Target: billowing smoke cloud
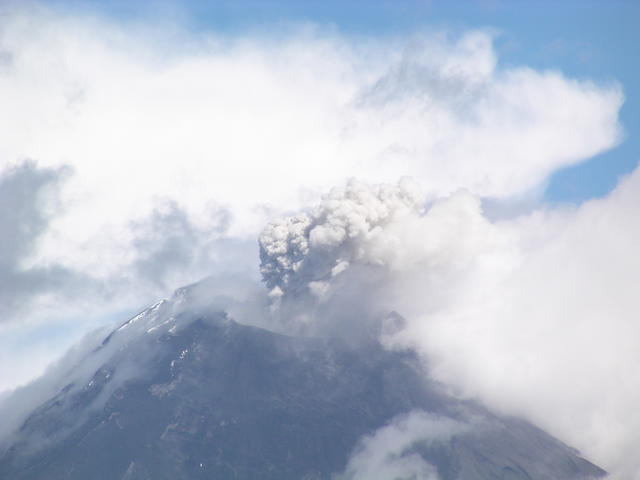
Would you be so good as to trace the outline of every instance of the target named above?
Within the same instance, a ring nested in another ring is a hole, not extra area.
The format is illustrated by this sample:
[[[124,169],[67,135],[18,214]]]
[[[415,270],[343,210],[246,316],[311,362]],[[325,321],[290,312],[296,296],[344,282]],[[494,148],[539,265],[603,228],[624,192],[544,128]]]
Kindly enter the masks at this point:
[[[352,181],[343,188],[334,188],[316,209],[268,225],[260,237],[262,275],[269,289],[275,309],[290,324],[302,324],[316,332],[334,328],[333,323],[343,321],[353,323],[353,318],[377,318],[395,310],[404,315],[414,315],[441,308],[481,270],[486,274],[512,263],[515,252],[510,246],[511,236],[490,223],[482,214],[480,200],[466,191],[456,192],[448,197],[429,202],[413,181],[405,179],[394,186],[385,184],[374,186]]]
[[[504,412],[526,416],[626,479],[640,472],[634,453],[640,425],[635,406],[640,398],[640,382],[635,372],[640,356],[632,339],[640,334],[635,318],[637,310],[634,286],[640,282],[634,244],[640,236],[640,226],[635,210],[640,200],[640,171],[636,171],[605,199],[591,201],[576,209],[540,210],[513,219],[491,222],[483,215],[480,199],[464,191],[427,203],[407,179],[396,185],[371,186],[353,182],[328,194],[317,209],[268,225],[261,237],[262,273],[271,293],[273,309],[294,326],[303,321],[307,330],[322,331],[324,322],[351,335],[354,322],[365,316],[401,315],[405,320],[403,329],[383,330],[381,339],[391,348],[413,348],[423,353],[434,376],[466,395],[474,396]]]
[[[305,290],[319,297],[323,296],[329,286],[329,280],[345,271],[353,262],[372,263],[387,266],[395,260],[377,254],[387,241],[382,236],[405,218],[420,214],[424,207],[425,199],[415,184],[406,179],[396,187],[385,185],[371,187],[352,181],[344,188],[335,188],[324,200],[322,205],[309,214],[302,214],[269,224],[260,237],[261,272],[272,296],[277,297],[287,294],[295,295]]]

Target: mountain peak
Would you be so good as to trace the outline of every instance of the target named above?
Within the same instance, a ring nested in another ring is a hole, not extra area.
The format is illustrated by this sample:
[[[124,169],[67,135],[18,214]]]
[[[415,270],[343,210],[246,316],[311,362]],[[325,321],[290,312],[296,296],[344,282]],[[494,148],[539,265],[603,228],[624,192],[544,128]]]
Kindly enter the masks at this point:
[[[525,421],[496,415],[474,402],[454,398],[426,376],[422,363],[410,352],[389,351],[374,342],[349,344],[335,338],[309,338],[289,336],[235,322],[225,313],[191,308],[194,288],[184,288],[168,300],[160,301],[115,329],[66,373],[66,384],[30,413],[0,457],[0,477],[18,480],[91,479],[95,480],[190,479],[390,479],[394,478],[489,479],[588,479],[604,475],[602,470],[578,456],[576,452]],[[395,313],[388,322],[391,329],[403,320]]]

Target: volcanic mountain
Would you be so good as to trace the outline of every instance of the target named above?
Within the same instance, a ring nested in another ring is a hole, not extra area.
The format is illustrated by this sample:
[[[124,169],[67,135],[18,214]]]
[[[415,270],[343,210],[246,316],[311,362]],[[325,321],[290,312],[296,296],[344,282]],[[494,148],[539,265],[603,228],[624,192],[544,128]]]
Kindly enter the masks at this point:
[[[427,376],[424,365],[412,352],[386,350],[374,339],[349,344],[337,338],[294,337],[238,323],[224,312],[198,307],[190,300],[194,286],[179,290],[171,299],[157,303],[99,340],[62,373],[63,381],[23,418],[0,451],[0,478],[10,480],[293,479],[297,480],[342,479],[390,480],[402,478],[455,480],[506,479],[538,480],[585,479],[602,477],[606,472],[580,457],[578,453],[524,420],[494,414],[475,402],[454,397]]]

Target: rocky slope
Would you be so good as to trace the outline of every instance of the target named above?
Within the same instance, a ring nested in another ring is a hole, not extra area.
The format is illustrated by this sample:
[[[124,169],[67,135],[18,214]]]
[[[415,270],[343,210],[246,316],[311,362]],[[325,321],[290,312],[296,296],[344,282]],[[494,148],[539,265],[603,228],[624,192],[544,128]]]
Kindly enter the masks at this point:
[[[110,334],[67,373],[68,382],[29,415],[0,455],[0,478],[16,480],[269,479],[349,479],[386,480],[392,473],[406,478],[477,479],[586,479],[603,476],[604,472],[555,439],[524,421],[494,415],[479,405],[451,397],[427,378],[413,354],[387,351],[373,341],[349,347],[339,340],[291,337],[237,323],[222,312],[190,310],[183,290],[176,299],[159,303]],[[428,416],[429,421],[408,425],[416,415]]]

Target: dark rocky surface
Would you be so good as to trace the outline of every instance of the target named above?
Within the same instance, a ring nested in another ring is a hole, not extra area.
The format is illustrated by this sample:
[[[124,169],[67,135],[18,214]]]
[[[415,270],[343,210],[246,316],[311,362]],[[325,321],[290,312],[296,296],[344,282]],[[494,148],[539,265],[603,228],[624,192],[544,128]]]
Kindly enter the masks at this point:
[[[111,334],[82,362],[92,373],[80,380],[70,372],[70,382],[29,415],[10,445],[0,455],[0,479],[7,480],[278,479],[331,479],[343,471],[360,438],[377,430],[401,414],[418,410],[461,421],[479,418],[483,428],[473,428],[441,442],[416,442],[410,448],[437,469],[441,480],[510,479],[583,479],[601,477],[605,472],[580,457],[576,452],[525,421],[496,416],[475,403],[456,400],[426,378],[415,358],[408,353],[386,351],[374,342],[349,347],[339,341],[290,337],[237,323],[220,313],[176,313],[170,301],[157,305]]]

